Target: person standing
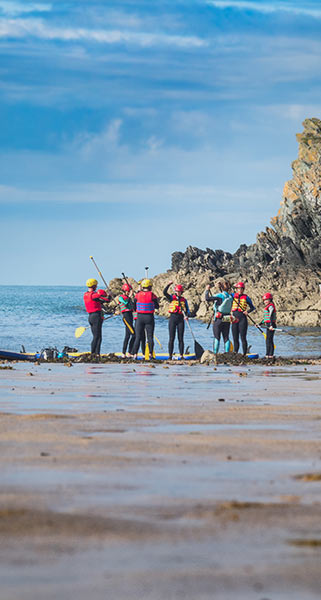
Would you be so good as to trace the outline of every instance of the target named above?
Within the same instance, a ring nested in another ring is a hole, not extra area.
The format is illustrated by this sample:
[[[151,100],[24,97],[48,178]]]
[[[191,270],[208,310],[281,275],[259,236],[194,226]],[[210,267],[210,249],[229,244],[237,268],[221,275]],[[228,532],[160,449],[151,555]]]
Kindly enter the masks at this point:
[[[231,286],[229,281],[225,279],[221,279],[217,283],[220,292],[213,296],[210,296],[210,290],[211,286],[209,284],[206,286],[205,297],[206,302],[213,302],[214,318],[213,324],[214,342],[214,353],[217,354],[219,350],[220,340],[221,334],[224,341],[224,351],[229,353],[231,344],[229,338],[230,325],[231,321],[230,317],[233,301],[233,297],[230,292]]]
[[[232,294],[233,298],[232,311],[233,320],[232,321],[232,331],[234,346],[234,351],[238,353],[239,347],[239,338],[241,338],[243,353],[244,357],[247,353],[247,334],[248,324],[247,315],[251,312],[255,310],[255,308],[249,296],[244,293],[245,285],[243,282],[238,282],[235,287],[236,288],[236,292]]]
[[[146,335],[149,348],[149,352],[151,357],[153,356],[154,344],[154,332],[155,324],[154,315],[155,309],[159,309],[159,304],[158,299],[152,291],[152,283],[150,279],[144,279],[141,283],[142,290],[135,295],[134,306],[137,316],[135,331],[135,340],[133,350],[134,358],[137,358],[138,349],[143,337],[143,331],[146,330]]]
[[[170,315],[169,322],[169,339],[168,348],[169,358],[171,361],[173,353],[175,336],[177,331],[179,351],[182,360],[184,357],[184,320],[189,314],[189,309],[187,300],[182,295],[184,290],[182,284],[177,284],[174,289],[176,294],[169,294],[168,289],[173,283],[171,280],[166,286],[163,291],[164,296],[170,303],[169,311]]]
[[[91,354],[99,357],[101,348],[102,336],[103,312],[102,308],[104,303],[108,303],[111,299],[106,290],[100,289],[97,290],[98,283],[96,279],[91,278],[86,281],[87,290],[84,294],[84,301],[86,310],[88,314],[88,321],[90,325],[93,337],[91,344]]]
[[[135,333],[133,326],[133,302],[131,297],[132,293],[132,286],[125,282],[122,286],[123,293],[117,297],[117,301],[119,305],[120,311],[125,327],[125,336],[123,341],[122,356],[124,359],[126,356],[127,348],[129,342],[129,356],[132,356],[131,351],[133,346]]]
[[[274,331],[276,327],[276,309],[275,305],[273,301],[273,297],[271,293],[267,292],[268,293],[263,294],[262,298],[264,306],[263,318],[260,324],[266,328],[266,358],[274,358]]]

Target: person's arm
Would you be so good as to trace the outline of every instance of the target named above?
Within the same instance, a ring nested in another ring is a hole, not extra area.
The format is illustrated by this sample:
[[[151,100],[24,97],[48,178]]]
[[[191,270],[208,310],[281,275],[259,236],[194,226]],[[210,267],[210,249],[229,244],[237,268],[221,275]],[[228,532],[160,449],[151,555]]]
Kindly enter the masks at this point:
[[[155,297],[157,296],[153,294],[153,298],[152,299],[154,303],[155,308],[158,309],[159,309],[159,301],[157,297]]]
[[[185,303],[186,311],[185,316],[190,316],[190,312],[188,303],[186,299],[185,298]]]
[[[256,309],[253,304],[251,298],[250,300],[249,296],[246,296],[246,300],[247,304],[249,307],[250,308],[246,311],[243,311],[249,313],[256,310]]]
[[[222,302],[222,298],[218,296],[210,296],[209,294],[209,290],[206,290],[205,293],[205,301],[210,302],[208,301],[218,302],[220,304]]]
[[[170,285],[172,285],[172,282],[169,282],[165,287],[163,291],[163,294],[166,299],[171,302],[172,300],[172,295],[168,293],[168,288],[169,290]]]

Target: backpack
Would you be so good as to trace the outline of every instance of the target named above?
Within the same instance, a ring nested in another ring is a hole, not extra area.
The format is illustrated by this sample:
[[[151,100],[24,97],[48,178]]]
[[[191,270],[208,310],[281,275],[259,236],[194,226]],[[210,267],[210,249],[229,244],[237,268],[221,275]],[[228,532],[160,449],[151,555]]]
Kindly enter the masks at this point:
[[[233,298],[232,295],[228,294],[227,292],[223,292],[225,296],[221,303],[216,309],[216,310],[224,315],[228,315],[230,314],[233,302]]]

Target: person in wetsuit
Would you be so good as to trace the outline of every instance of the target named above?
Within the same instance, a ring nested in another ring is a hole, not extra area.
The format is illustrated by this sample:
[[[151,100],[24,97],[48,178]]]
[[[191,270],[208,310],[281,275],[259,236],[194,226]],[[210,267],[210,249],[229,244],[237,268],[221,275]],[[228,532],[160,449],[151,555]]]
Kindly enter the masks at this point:
[[[263,302],[264,306],[263,318],[260,324],[266,328],[266,358],[274,358],[274,331],[276,327],[276,309],[275,305],[273,301],[273,297],[271,293],[267,292],[262,297]]]
[[[235,287],[236,288],[236,292],[232,294],[233,298],[232,311],[233,320],[232,321],[232,331],[234,346],[234,351],[238,353],[239,347],[239,338],[241,338],[243,353],[244,357],[246,355],[248,346],[247,341],[247,334],[248,324],[247,315],[255,309],[251,299],[244,293],[245,285],[243,282],[238,282]]]
[[[91,278],[86,281],[87,291],[84,295],[84,301],[86,310],[88,314],[88,319],[93,336],[91,344],[91,354],[98,356],[100,355],[100,351],[102,339],[103,310],[102,309],[104,303],[110,302],[111,298],[107,293],[107,291],[102,289],[97,289],[98,282],[95,278]]]
[[[184,318],[189,315],[189,309],[187,300],[182,295],[183,291],[183,287],[180,283],[175,286],[175,294],[169,294],[168,289],[173,283],[171,280],[166,286],[163,291],[164,296],[170,303],[169,311],[170,315],[169,322],[169,339],[168,348],[169,358],[171,361],[173,353],[175,336],[177,331],[177,333],[180,355],[183,360],[184,354]]]
[[[205,302],[213,302],[214,318],[213,324],[214,342],[214,354],[218,353],[219,349],[221,334],[224,341],[224,352],[230,352],[230,342],[229,338],[230,324],[231,323],[230,316],[233,301],[233,297],[230,292],[231,286],[228,280],[222,279],[217,282],[219,292],[213,296],[210,295],[210,287],[209,283],[206,287],[205,296]]]
[[[145,329],[148,343],[150,356],[153,357],[154,343],[154,330],[155,326],[154,315],[155,309],[159,309],[159,304],[158,299],[152,291],[152,282],[148,279],[144,279],[141,283],[142,290],[135,295],[134,306],[137,316],[135,331],[135,340],[133,348],[133,354],[136,359],[137,357],[137,353],[143,336],[143,332]]]
[[[132,286],[125,282],[122,286],[123,293],[117,297],[117,301],[119,305],[120,311],[125,327],[125,336],[123,341],[122,356],[124,359],[126,356],[127,348],[129,342],[129,356],[132,356],[132,350],[134,342],[135,332],[133,326],[133,311],[134,305],[131,297],[132,291]]]

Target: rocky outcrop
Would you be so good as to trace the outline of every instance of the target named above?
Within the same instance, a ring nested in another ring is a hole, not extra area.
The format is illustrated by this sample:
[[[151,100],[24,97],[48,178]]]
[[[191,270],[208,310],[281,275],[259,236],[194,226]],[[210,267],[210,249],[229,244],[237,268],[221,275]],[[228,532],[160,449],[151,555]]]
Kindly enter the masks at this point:
[[[161,275],[155,278],[155,287],[159,293],[165,280],[172,279],[183,283],[194,314],[202,319],[209,315],[209,309],[202,298],[206,283],[211,282],[215,286],[215,280],[222,276],[227,276],[234,282],[241,278],[247,283],[246,290],[258,307],[261,307],[261,294],[266,291],[272,291],[279,310],[279,322],[285,324],[317,326],[321,324],[321,302],[319,292],[319,284],[321,280],[321,120],[314,118],[303,121],[304,132],[297,135],[299,146],[298,158],[292,164],[293,178],[284,185],[283,198],[277,215],[271,219],[271,226],[257,235],[256,243],[249,246],[244,244],[233,254],[219,250],[203,250],[190,246],[183,252],[173,252],[171,270],[165,275]]]

